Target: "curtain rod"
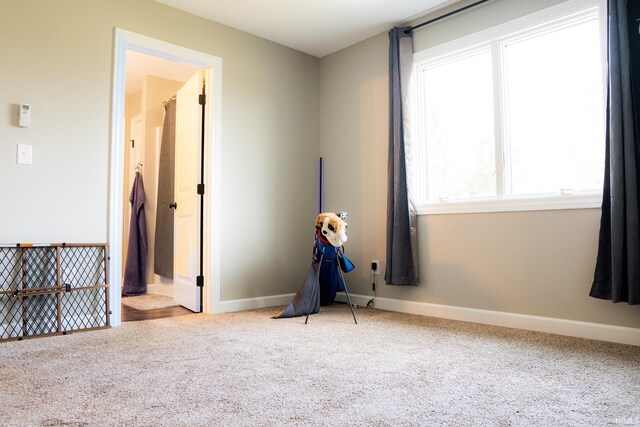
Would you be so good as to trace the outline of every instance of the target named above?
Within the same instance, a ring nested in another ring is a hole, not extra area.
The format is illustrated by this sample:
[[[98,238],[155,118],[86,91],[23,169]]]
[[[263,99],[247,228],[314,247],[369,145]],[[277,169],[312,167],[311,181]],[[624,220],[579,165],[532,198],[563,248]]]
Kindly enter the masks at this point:
[[[455,10],[433,19],[427,21],[412,27],[405,31],[405,35],[406,34],[419,28],[435,22],[448,17],[466,10],[486,2],[491,0],[481,0],[476,2]]]

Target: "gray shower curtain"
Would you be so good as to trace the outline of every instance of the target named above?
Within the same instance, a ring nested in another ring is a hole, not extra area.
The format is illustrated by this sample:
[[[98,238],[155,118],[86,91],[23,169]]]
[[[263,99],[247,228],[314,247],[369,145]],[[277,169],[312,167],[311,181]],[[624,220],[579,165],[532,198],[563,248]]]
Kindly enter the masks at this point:
[[[159,162],[158,189],[157,202],[155,236],[154,265],[154,272],[163,277],[174,280],[174,267],[173,263],[174,253],[174,210],[168,206],[174,202],[175,155],[176,99],[173,98],[166,103]]]
[[[408,83],[412,69],[413,55],[412,36],[411,27],[398,28],[394,27],[389,33],[389,141],[387,207],[387,240],[385,281],[389,285],[408,285],[417,286],[418,269],[417,264],[417,220],[415,207],[408,181],[411,166],[407,158],[410,149],[406,131],[408,115],[407,108]]]

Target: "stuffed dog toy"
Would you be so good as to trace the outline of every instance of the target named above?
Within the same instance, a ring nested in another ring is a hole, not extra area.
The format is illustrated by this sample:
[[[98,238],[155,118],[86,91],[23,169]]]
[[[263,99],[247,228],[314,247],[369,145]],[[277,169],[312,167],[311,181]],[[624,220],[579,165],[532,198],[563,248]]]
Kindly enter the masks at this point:
[[[341,247],[347,240],[346,229],[349,225],[334,213],[320,213],[316,219],[316,228],[322,237],[328,241],[333,247]]]

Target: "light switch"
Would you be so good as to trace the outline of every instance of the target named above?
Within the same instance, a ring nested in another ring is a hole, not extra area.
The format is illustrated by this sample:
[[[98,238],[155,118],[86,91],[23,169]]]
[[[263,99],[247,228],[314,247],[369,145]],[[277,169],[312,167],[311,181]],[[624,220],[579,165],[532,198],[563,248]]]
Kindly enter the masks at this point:
[[[33,157],[32,154],[32,145],[24,144],[17,144],[17,164],[32,164]]]

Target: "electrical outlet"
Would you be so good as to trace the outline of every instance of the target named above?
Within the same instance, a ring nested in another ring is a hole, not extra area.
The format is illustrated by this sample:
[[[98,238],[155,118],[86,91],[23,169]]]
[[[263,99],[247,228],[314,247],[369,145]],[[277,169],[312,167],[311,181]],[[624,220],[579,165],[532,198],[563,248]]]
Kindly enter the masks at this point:
[[[380,262],[377,260],[372,260],[371,263],[371,269],[373,274],[377,275],[379,274],[380,266]]]

